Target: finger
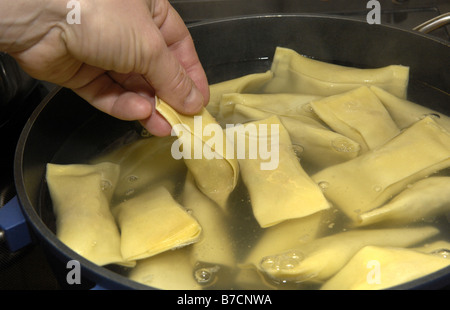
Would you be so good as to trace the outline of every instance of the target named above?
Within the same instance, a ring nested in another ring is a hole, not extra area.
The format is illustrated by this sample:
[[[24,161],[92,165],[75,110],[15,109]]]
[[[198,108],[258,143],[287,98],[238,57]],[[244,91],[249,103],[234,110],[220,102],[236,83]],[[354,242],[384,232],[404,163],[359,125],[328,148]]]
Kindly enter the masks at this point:
[[[106,74],[102,74],[94,79],[86,85],[79,88],[73,89],[77,94],[98,109],[114,117],[124,120],[140,120],[149,118],[152,113],[152,105],[149,99],[132,91],[128,91],[125,89]]]
[[[204,100],[203,96],[194,83],[189,77],[186,71],[172,53],[166,45],[162,36],[156,28],[155,30],[153,42],[146,48],[148,52],[143,55],[149,55],[150,61],[142,73],[147,82],[154,88],[156,95],[168,103],[180,113],[189,114],[194,114],[198,112],[203,105]]]
[[[153,10],[153,23],[147,24],[147,29],[143,32],[147,35],[143,38],[144,49],[141,57],[144,67],[141,73],[154,88],[157,96],[167,102],[179,112],[186,114],[194,114],[198,112],[208,98],[209,94],[204,91],[205,87],[203,83],[199,83],[203,91],[200,91],[193,79],[188,75],[193,73],[193,63],[199,63],[189,32],[181,19],[172,8],[167,10],[163,8],[171,8],[166,1],[157,1]],[[177,58],[181,55],[172,51],[178,44],[182,47],[186,46],[191,40],[189,48],[184,49],[183,57]],[[172,28],[171,31],[161,32],[161,27]]]
[[[149,118],[140,121],[141,124],[151,133],[156,136],[166,136],[170,135],[172,128],[170,124],[167,121],[158,111],[154,110],[154,111]]]
[[[155,92],[152,86],[144,79],[142,75],[133,73],[125,74],[113,72],[106,73],[116,82],[121,85],[124,89],[138,93],[138,94],[149,98],[153,98],[155,96]]]
[[[154,91],[152,87],[148,84],[142,76],[137,74],[121,74],[113,72],[109,72],[108,75],[114,80],[127,90],[135,92],[144,97],[147,98],[151,105],[152,109],[152,113],[150,117],[145,119],[140,119],[141,124],[152,134],[156,136],[166,136],[170,134],[171,130],[171,126],[161,114],[156,110],[155,105]]]
[[[209,100],[209,88],[207,78],[196,51],[194,43],[191,36],[182,19],[173,7],[169,3],[165,17],[165,19],[158,15],[164,15],[164,10],[159,10],[155,9],[154,16],[155,22],[159,28],[169,49],[180,63],[202,94],[206,104]]]

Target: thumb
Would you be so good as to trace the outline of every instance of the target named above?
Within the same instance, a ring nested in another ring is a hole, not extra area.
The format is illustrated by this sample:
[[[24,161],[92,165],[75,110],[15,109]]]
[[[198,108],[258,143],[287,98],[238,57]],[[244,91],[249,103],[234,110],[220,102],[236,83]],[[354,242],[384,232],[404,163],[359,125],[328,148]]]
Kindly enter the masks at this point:
[[[155,32],[159,42],[152,41],[148,66],[144,69],[143,76],[152,87],[156,95],[168,103],[176,110],[181,113],[190,115],[199,112],[201,108],[205,105],[205,97],[199,89],[191,77],[191,75],[195,78],[197,72],[204,72],[196,55],[193,43],[189,42],[190,36],[186,37],[185,42],[179,42],[180,46],[181,43],[192,44],[188,50],[184,49],[188,53],[194,53],[193,60],[188,63],[182,62],[177,58],[177,53],[173,52],[166,44],[165,40],[159,32]]]

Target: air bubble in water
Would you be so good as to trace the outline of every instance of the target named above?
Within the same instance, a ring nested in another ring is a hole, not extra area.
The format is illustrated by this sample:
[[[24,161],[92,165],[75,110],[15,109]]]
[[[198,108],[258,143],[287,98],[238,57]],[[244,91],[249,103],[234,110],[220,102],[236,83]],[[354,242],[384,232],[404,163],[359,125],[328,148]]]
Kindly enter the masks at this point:
[[[450,258],[450,250],[446,249],[440,249],[433,251],[431,254],[444,258]]]
[[[112,188],[112,183],[108,180],[102,180],[101,183],[101,189],[104,191],[108,190]]]
[[[220,270],[220,266],[214,266],[212,267],[204,267],[194,270],[194,278],[197,282],[198,283],[203,285],[207,284],[211,284],[215,280],[217,272]]]
[[[426,113],[428,114],[424,114],[419,118],[421,119],[425,119],[423,118],[429,117],[433,119],[439,119],[440,117],[440,115],[436,113]]]
[[[125,196],[129,196],[133,194],[135,191],[135,189],[133,188],[128,189],[125,193]]]
[[[304,151],[304,147],[300,145],[294,144],[292,144],[292,148],[297,157],[301,157],[301,156]]]
[[[303,259],[303,255],[300,254],[294,251],[289,251],[282,254],[271,256],[264,257],[261,261],[260,264],[263,269],[270,270],[287,270],[296,268],[300,263]]]
[[[328,189],[329,185],[329,183],[325,181],[322,181],[318,183],[318,185],[322,191],[326,191]]]
[[[137,181],[138,179],[139,178],[135,175],[130,175],[127,179],[127,181],[131,183]]]
[[[381,192],[382,191],[382,187],[378,185],[377,185],[373,187],[373,190],[376,192]]]
[[[151,135],[149,131],[147,131],[144,127],[141,131],[140,135],[142,136],[140,137],[150,137]]]

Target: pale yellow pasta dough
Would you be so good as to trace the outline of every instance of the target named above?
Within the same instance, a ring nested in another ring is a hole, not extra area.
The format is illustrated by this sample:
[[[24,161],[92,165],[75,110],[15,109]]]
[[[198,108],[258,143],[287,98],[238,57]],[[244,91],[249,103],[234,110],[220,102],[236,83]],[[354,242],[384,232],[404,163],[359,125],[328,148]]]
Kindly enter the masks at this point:
[[[359,155],[360,151],[360,145],[356,142],[349,138],[333,131],[323,125],[312,118],[302,115],[295,116],[277,116],[289,134],[292,144],[297,155],[301,160],[303,168],[309,173],[316,172],[324,168],[353,159]],[[245,123],[251,121],[256,121],[269,118],[275,114],[240,104],[228,104],[226,112],[222,110],[224,118],[231,123]],[[226,98],[232,99],[231,95]]]
[[[187,246],[183,248],[164,252],[160,254],[144,259],[138,261],[136,267],[131,270],[128,276],[129,279],[148,286],[154,288],[166,290],[199,290],[203,288],[195,279],[193,273],[193,266],[190,259],[190,250]]]
[[[152,186],[159,184],[164,184],[172,193],[178,180],[182,181],[180,176],[184,176],[187,170],[183,160],[175,160],[171,154],[171,148],[176,138],[171,136],[163,137],[152,136],[152,137],[137,140],[122,146],[95,159],[91,162],[108,161],[113,162],[120,165],[120,175],[114,193],[114,202],[120,201],[138,195]]]
[[[450,265],[450,260],[418,252],[410,249],[373,246],[366,246],[356,253],[352,259],[333,277],[320,288],[324,290],[365,290],[386,289],[412,281],[437,271]]]
[[[46,179],[53,205],[53,209],[56,219],[56,236],[66,245],[85,258],[99,265],[106,265],[112,263],[123,263],[120,247],[120,233],[110,209],[110,200],[119,176],[120,167],[112,163],[105,162],[94,165],[76,164],[63,165],[47,163]],[[125,265],[135,265],[132,261],[130,263]]]
[[[268,227],[289,219],[304,217],[329,208],[329,204],[318,185],[313,182],[303,169],[295,154],[288,134],[277,117],[273,116],[265,120],[250,122],[227,131],[227,135],[233,134],[237,150],[247,145],[247,153],[243,156],[237,155],[241,171],[242,178],[249,192],[254,216],[261,227]],[[270,147],[271,154],[263,154],[260,149],[263,142]],[[266,132],[262,131],[265,127]]]
[[[380,100],[386,108],[393,119],[401,129],[408,127],[419,120],[427,116],[433,117],[436,122],[442,126],[448,131],[450,131],[450,117],[429,108],[405,99],[396,97],[396,96],[378,87],[373,86],[369,88]]]
[[[335,131],[348,137],[360,144],[362,152],[372,149],[382,145],[395,136],[400,133],[400,130],[392,119],[388,112],[377,96],[374,95],[367,86],[363,86],[356,89],[337,95],[331,96],[318,100],[312,100],[311,106],[316,114],[328,125]]]
[[[201,227],[197,221],[190,215],[186,211],[181,205],[177,203],[165,187],[160,186],[151,189],[142,194],[125,201],[113,207],[112,211],[119,225],[121,232],[121,248],[122,256],[127,260],[137,260],[152,256],[168,250],[187,245],[197,241],[201,233]]]
[[[241,265],[243,267],[247,267],[254,268],[258,266],[262,258],[292,249],[299,245],[316,239],[321,228],[321,223],[324,218],[324,214],[321,212],[316,213],[302,218],[289,220],[280,223],[271,227],[266,228],[261,236],[251,250],[249,254]]]
[[[218,110],[220,101],[223,94],[232,93],[258,93],[263,85],[272,78],[273,74],[270,70],[262,73],[255,73],[246,75],[233,79],[228,80],[210,85],[210,99],[208,104],[206,108],[212,115],[217,115]]]
[[[433,217],[439,215],[444,215],[450,211],[450,177],[440,177],[436,176],[420,180],[415,183],[410,185],[386,204],[378,208],[363,213],[358,216],[358,225],[362,226],[377,223],[386,223],[400,225],[429,220]]]
[[[188,116],[180,114],[167,104],[158,98],[156,98],[156,108],[166,119],[173,127],[172,133],[177,135],[178,140],[183,146],[183,158],[189,170],[192,174],[200,190],[207,196],[224,208],[225,208],[228,197],[235,187],[237,183],[239,172],[239,166],[237,161],[233,156],[233,151],[229,157],[229,149],[233,150],[233,146],[228,141],[221,127],[205,108],[196,116]],[[205,148],[209,148],[210,152],[214,156],[210,159],[205,152]],[[205,133],[205,129],[212,130],[212,133]],[[208,135],[214,136],[208,139]]]
[[[386,229],[360,230],[355,230],[336,234],[314,240],[298,246],[288,251],[275,255],[266,256],[261,261],[259,268],[269,276],[280,281],[309,282],[319,282],[327,280],[339,271],[353,256],[358,251],[366,245],[384,246],[407,247],[423,241],[440,233],[438,229],[430,226],[431,227]]]
[[[322,120],[318,117],[311,107],[310,102],[314,100],[318,100],[322,98],[321,96],[281,93],[283,94],[253,94],[231,93],[227,93],[222,95],[216,116],[220,122],[222,118],[228,121],[229,114],[233,112],[234,106],[238,104],[257,109],[261,111],[280,116],[291,116],[289,117],[303,116],[299,119],[303,120],[305,116],[312,119],[316,122],[323,124]],[[221,122],[221,125],[224,126],[225,122]]]
[[[406,186],[450,165],[450,134],[440,126],[430,117],[426,117],[405,130],[387,143],[380,147],[365,153],[352,160],[325,169],[311,176],[315,182],[326,185],[325,196],[348,216],[351,220],[357,221],[358,215],[371,210],[380,206],[393,196],[402,191]]]
[[[414,250],[428,254],[438,256],[443,258],[450,259],[450,242],[446,240],[438,240],[436,241],[430,242],[418,247],[411,248]]]
[[[202,233],[198,241],[191,246],[190,258],[193,263],[203,263],[216,264],[233,267],[235,261],[232,244],[233,244],[227,225],[227,215],[224,210],[203,194],[196,186],[195,181],[190,173],[188,173],[184,187],[182,197],[182,204],[199,223],[202,228]]]
[[[324,96],[329,96],[341,93],[363,86],[378,86],[401,98],[406,98],[407,87],[409,79],[409,67],[398,65],[392,65],[380,68],[370,69],[365,69],[338,65],[312,59],[301,55],[295,51],[287,48],[277,47],[275,53],[271,69],[273,73],[273,77],[263,88],[263,93],[297,93]]]

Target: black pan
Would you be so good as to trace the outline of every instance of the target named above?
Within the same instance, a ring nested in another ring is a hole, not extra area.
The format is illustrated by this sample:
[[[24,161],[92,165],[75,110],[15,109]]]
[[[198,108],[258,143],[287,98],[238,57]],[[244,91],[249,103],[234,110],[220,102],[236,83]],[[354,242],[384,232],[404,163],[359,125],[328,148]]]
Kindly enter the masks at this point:
[[[213,83],[255,72],[263,72],[269,69],[276,45],[291,48],[302,54],[327,62],[366,68],[372,68],[395,64],[410,66],[411,80],[408,92],[409,99],[450,116],[450,44],[413,31],[402,30],[384,25],[370,25],[362,21],[327,16],[307,15],[270,15],[265,16],[251,16],[193,24],[189,27],[210,82]],[[135,131],[136,124],[115,119],[97,111],[68,89],[59,89],[47,97],[35,111],[26,125],[18,143],[15,160],[15,182],[21,207],[34,234],[49,252],[50,259],[60,263],[63,276],[68,272],[64,265],[70,260],[75,259],[81,263],[82,273],[89,286],[108,288],[148,288],[129,280],[115,271],[96,266],[75,253],[58,240],[54,233],[55,223],[45,182],[45,164],[50,163],[80,163],[99,153],[117,139]],[[450,267],[429,276],[406,284],[397,288],[437,288],[450,284]]]

